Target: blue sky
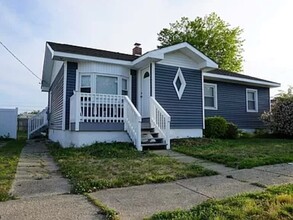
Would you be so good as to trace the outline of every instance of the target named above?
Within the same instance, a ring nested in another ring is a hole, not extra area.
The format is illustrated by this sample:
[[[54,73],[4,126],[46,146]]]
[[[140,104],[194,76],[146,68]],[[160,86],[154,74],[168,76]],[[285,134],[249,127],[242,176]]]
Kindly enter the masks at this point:
[[[272,95],[277,94],[279,89],[287,89],[288,85],[293,85],[293,68],[291,61],[293,46],[293,34],[291,30],[293,15],[293,1],[287,0],[248,0],[244,1],[236,0],[196,0],[184,0],[180,1],[172,0],[126,0],[122,1],[114,0],[29,0],[22,1],[15,0],[0,0],[0,40],[40,77],[41,77],[45,45],[45,41],[52,41],[123,52],[130,53],[134,42],[142,43],[143,51],[155,49],[158,44],[157,39],[157,33],[163,28],[184,16],[193,19],[198,16],[203,16],[215,12],[232,26],[239,26],[245,30],[242,36],[245,40],[244,47],[244,74],[250,75],[282,83],[282,88],[272,90]],[[0,45],[0,107],[19,107],[19,112],[43,109],[47,103],[47,94],[41,92],[39,81],[22,66]]]

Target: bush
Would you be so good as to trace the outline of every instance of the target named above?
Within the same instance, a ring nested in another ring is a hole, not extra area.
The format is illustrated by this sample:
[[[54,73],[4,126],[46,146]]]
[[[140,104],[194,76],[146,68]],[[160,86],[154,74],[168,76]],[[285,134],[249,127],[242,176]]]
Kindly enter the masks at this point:
[[[280,96],[275,99],[275,103],[272,105],[271,110],[270,112],[264,112],[261,117],[261,118],[264,122],[271,130],[274,134],[281,136],[289,137],[293,137],[293,96],[289,96],[285,97],[284,96]]]
[[[233,123],[229,122],[228,124],[227,122],[227,128],[225,136],[225,138],[231,139],[235,139],[238,138],[239,134],[239,131],[237,126]]]
[[[205,137],[210,138],[221,138],[225,137],[225,136],[227,129],[228,124],[226,120],[222,117],[218,116],[213,116],[215,117],[209,117],[205,119],[205,126],[204,133]]]

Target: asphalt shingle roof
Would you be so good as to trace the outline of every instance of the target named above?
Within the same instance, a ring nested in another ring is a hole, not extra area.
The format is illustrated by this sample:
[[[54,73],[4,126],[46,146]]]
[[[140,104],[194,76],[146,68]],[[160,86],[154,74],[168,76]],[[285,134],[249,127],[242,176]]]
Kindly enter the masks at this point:
[[[138,58],[138,57],[133,55],[116,52],[115,52],[104,50],[90,48],[65,44],[56,43],[52,42],[47,42],[54,51],[77,54],[91,56],[107,58],[114,59],[129,61],[132,61]]]
[[[52,42],[47,42],[54,51],[84,55],[98,57],[113,59],[123,60],[128,61],[132,61],[138,58],[138,56],[116,52],[109,51],[84,47],[71,45]],[[214,70],[208,71],[208,73],[221,75],[235,77],[245,79],[256,80],[271,83],[276,83],[271,81],[270,81],[238,73],[224,70],[220,69],[216,69]]]

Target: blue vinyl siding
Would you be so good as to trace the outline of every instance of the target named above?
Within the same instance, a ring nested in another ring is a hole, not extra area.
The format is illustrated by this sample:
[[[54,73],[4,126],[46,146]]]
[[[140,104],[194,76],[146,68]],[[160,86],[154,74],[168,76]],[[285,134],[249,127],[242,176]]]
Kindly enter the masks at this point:
[[[69,128],[70,106],[70,98],[73,94],[74,89],[75,91],[76,81],[76,71],[78,67],[78,65],[77,63],[69,62],[67,64],[67,74],[66,91],[66,108],[65,113],[66,111],[65,118],[65,129],[68,130]]]
[[[244,85],[230,83],[205,80],[205,82],[217,84],[218,108],[218,110],[205,110],[205,117],[216,116],[222,116],[227,120],[236,124],[239,128],[248,129],[263,128],[264,126],[260,119],[261,114],[265,111],[268,111],[270,107],[270,99],[269,88],[266,88]],[[258,93],[258,112],[246,112],[246,89],[248,88],[253,89],[257,89]]]
[[[51,100],[48,101],[51,102],[51,107],[49,104],[49,113],[50,111],[49,118],[49,128],[52,129],[57,130],[61,130],[62,128],[63,104],[64,106],[63,99],[64,71],[64,66],[62,66],[62,67],[58,73],[50,89],[48,95],[51,91]]]
[[[173,85],[173,81],[178,70],[178,67],[159,64],[155,64],[155,98],[170,115],[171,117],[171,128],[176,129],[196,129],[194,128],[202,129],[202,121],[203,117],[202,110],[202,74],[200,70],[189,69],[180,67],[186,82],[186,87],[180,101]]]

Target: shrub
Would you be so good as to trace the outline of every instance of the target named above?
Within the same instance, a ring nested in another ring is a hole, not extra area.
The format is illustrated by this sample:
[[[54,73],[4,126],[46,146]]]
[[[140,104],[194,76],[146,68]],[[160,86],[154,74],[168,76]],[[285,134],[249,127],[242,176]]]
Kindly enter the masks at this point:
[[[226,132],[227,128],[227,122],[223,117],[217,116],[213,116],[215,117],[209,117],[205,119],[205,126],[204,133],[205,137],[210,138],[221,138],[225,137]]]
[[[280,96],[275,99],[275,103],[272,105],[271,110],[270,112],[264,112],[261,117],[261,118],[267,126],[271,129],[273,133],[281,136],[292,137],[293,137],[293,96]]]
[[[228,124],[227,122],[227,128],[225,136],[225,138],[231,139],[235,139],[238,138],[239,134],[239,131],[237,126],[233,123],[229,122]]]

